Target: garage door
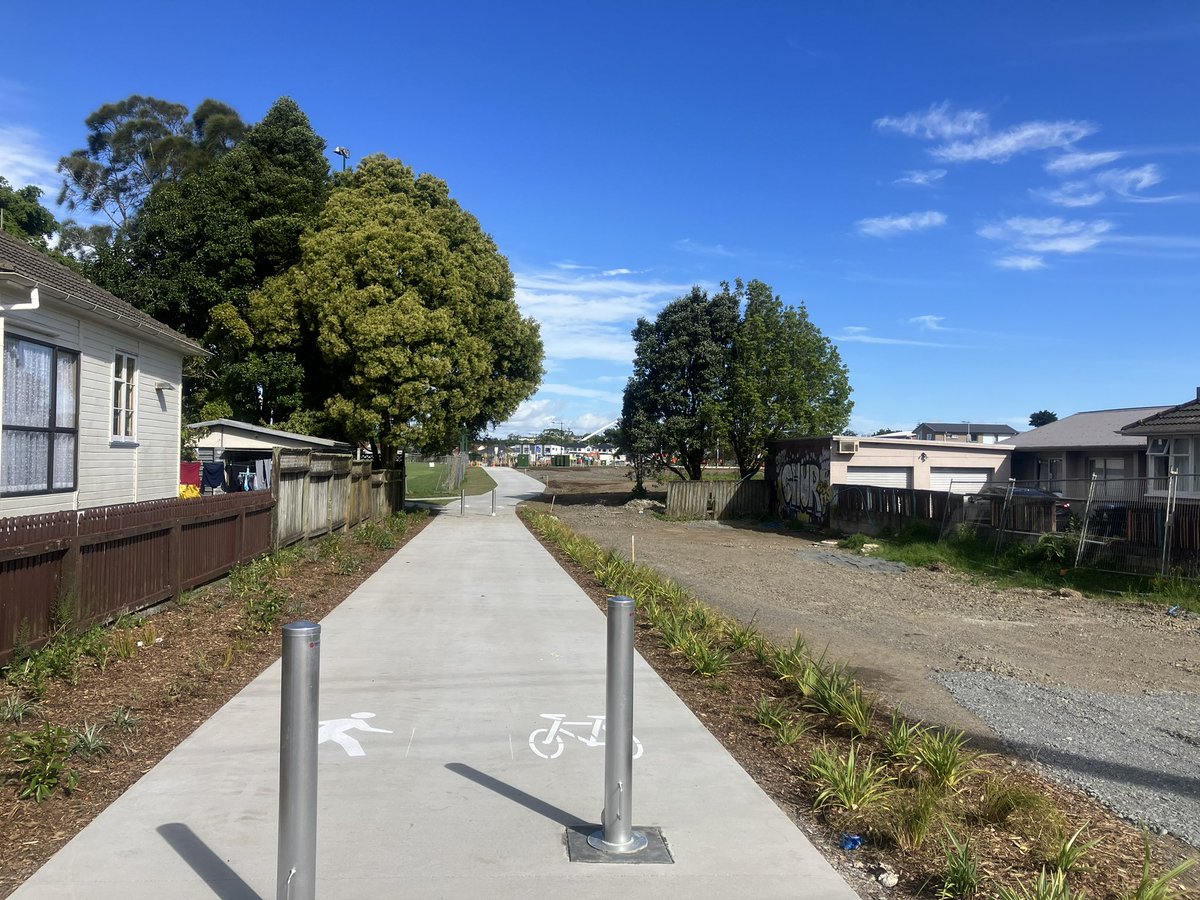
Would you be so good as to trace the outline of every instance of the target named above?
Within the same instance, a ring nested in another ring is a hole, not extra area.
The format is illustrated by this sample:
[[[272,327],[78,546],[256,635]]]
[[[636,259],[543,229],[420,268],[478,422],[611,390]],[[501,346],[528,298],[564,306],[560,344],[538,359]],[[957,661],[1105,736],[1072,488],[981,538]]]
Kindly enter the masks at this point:
[[[912,484],[912,467],[848,466],[847,471],[847,483],[853,485],[869,485],[887,487],[910,488]]]
[[[993,470],[985,468],[932,467],[930,471],[930,484],[932,491],[953,491],[959,494],[975,494],[994,475]]]

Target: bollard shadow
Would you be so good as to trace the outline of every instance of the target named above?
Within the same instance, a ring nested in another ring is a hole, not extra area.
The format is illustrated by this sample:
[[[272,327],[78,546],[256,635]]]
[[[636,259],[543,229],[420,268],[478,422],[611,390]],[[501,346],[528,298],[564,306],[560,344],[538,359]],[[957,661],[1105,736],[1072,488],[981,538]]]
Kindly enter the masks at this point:
[[[527,793],[509,784],[484,773],[468,765],[460,763],[447,763],[444,768],[521,805],[530,810],[568,828],[584,826],[588,821]]]
[[[264,900],[261,896],[255,891],[186,824],[176,822],[159,825],[156,830],[171,847],[196,873],[220,900]]]

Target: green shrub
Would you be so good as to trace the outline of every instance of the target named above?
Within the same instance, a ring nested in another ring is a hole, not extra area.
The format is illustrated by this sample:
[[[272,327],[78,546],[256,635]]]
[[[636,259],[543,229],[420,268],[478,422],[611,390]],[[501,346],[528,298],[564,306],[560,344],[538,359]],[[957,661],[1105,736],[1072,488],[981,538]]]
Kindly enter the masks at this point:
[[[6,742],[10,759],[17,769],[17,781],[22,787],[20,798],[33,798],[37,803],[49,797],[59,787],[70,793],[78,784],[78,774],[66,766],[75,747],[75,735],[70,731],[47,722],[35,732],[16,732],[9,735]]]

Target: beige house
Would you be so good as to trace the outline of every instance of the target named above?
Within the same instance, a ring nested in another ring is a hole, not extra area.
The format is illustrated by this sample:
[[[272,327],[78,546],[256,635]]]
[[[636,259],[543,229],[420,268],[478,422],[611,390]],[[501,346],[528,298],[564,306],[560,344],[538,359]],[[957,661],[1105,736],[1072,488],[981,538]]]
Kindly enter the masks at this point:
[[[800,515],[819,523],[824,522],[833,487],[859,485],[973,494],[989,481],[1008,480],[1012,448],[1003,443],[977,443],[834,435],[772,442],[769,448],[765,476],[772,492],[772,507],[780,516],[788,518]]]

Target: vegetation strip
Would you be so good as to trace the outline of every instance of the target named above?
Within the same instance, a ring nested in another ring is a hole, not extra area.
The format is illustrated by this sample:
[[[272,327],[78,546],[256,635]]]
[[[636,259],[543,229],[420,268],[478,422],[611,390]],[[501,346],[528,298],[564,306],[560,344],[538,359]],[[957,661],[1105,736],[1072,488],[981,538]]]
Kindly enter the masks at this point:
[[[899,881],[901,889],[920,897],[1072,898],[1081,897],[1140,898],[1182,896],[1173,885],[1195,861],[1189,859],[1167,872],[1155,875],[1149,838],[1098,805],[1008,761],[972,750],[961,732],[929,728],[882,711],[879,700],[861,687],[847,667],[813,651],[799,634],[791,646],[773,646],[752,627],[716,613],[670,579],[578,535],[550,515],[523,510],[527,525],[567,561],[595,578],[609,593],[630,595],[638,602],[642,652],[671,684],[713,729],[715,718],[758,734],[750,739],[720,728],[713,731],[745,766],[747,752],[756,755],[752,776],[765,770],[757,751],[766,751],[776,777],[766,787],[779,804],[811,828],[814,813],[818,836],[831,836],[885,887]]]
[[[233,571],[227,580],[187,595],[176,605],[150,617],[126,616],[109,627],[73,632],[69,608],[56,610],[58,633],[42,650],[22,655],[4,670],[0,693],[0,769],[7,786],[0,794],[0,897],[9,894],[106,807],[280,655],[280,624],[301,617],[320,621],[430,520],[424,512],[410,512],[260,558]]]

